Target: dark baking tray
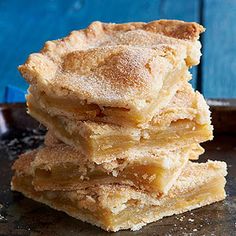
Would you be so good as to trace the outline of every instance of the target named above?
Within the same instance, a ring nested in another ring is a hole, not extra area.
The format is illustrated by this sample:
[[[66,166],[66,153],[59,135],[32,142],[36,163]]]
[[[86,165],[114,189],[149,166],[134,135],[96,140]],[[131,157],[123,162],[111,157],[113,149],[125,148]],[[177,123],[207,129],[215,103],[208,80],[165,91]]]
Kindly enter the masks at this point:
[[[1,104],[0,109],[0,201],[0,235],[64,235],[68,236],[73,235],[107,235],[109,234],[98,228],[91,225],[72,218],[61,212],[55,211],[44,205],[25,198],[22,194],[10,191],[10,180],[12,175],[11,166],[13,162],[21,152],[35,148],[42,144],[45,131],[44,127],[40,125],[26,114],[25,104],[13,104],[7,105]],[[227,197],[225,201],[217,203],[179,215],[165,218],[155,223],[150,224],[139,231],[132,232],[128,231],[120,231],[112,235],[223,235],[227,236],[232,235],[236,235],[236,108],[234,100],[214,101],[210,101],[213,119],[215,126],[215,139],[203,145],[206,150],[205,154],[201,157],[200,161],[204,162],[208,159],[226,161],[228,165],[228,172],[226,189],[227,193]]]

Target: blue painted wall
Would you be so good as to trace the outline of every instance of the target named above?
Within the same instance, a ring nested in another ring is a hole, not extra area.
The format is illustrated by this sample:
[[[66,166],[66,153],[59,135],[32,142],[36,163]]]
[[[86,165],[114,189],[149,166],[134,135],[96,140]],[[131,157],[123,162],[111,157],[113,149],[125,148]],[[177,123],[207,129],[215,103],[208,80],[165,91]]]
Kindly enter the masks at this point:
[[[236,33],[236,27],[231,23],[236,21],[236,0],[230,0],[223,1],[219,0],[142,0],[41,0],[36,1],[32,0],[0,0],[0,53],[1,57],[0,66],[0,102],[7,102],[24,101],[24,93],[27,89],[27,85],[17,71],[17,66],[23,63],[30,53],[38,51],[43,45],[45,41],[59,38],[65,36],[72,30],[83,28],[95,20],[107,22],[150,21],[162,18],[202,22],[207,28],[203,41],[204,45],[203,52],[204,56],[200,68],[194,68],[192,72],[194,78],[191,83],[203,92],[206,97],[236,97],[236,61],[235,57],[236,47],[235,41]]]

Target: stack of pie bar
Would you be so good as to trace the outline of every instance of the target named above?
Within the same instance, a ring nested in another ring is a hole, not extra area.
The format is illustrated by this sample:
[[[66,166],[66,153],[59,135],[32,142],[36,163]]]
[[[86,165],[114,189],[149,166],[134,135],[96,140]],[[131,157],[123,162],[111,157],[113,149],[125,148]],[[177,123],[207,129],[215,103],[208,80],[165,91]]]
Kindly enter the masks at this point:
[[[68,36],[60,40],[47,42],[42,50],[38,53],[31,54],[25,64],[19,67],[21,74],[30,84],[27,100],[29,114],[48,128],[43,146],[20,156],[13,166],[15,174],[12,180],[12,188],[35,200],[46,204],[69,215],[100,227],[108,231],[117,231],[123,229],[136,230],[149,223],[170,215],[177,214],[219,201],[225,198],[226,163],[217,161],[210,161],[201,164],[194,162],[204,150],[199,144],[213,138],[209,109],[202,95],[194,90],[188,82],[191,78],[189,68],[199,63],[201,45],[198,39],[204,29],[200,24],[171,20],[161,20],[147,23],[108,24],[94,21],[86,30],[74,31]]]

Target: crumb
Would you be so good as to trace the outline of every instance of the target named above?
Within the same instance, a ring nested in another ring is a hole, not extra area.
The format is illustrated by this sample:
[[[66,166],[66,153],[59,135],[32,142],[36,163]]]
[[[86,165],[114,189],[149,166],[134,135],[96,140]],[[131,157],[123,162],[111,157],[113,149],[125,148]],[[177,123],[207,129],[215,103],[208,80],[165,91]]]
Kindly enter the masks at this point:
[[[80,177],[81,180],[84,180],[84,176],[82,174]]]
[[[145,180],[146,180],[148,176],[149,175],[145,174],[141,177]]]
[[[86,196],[87,200],[93,203],[97,202],[95,200],[95,199],[90,196]]]
[[[156,179],[156,174],[153,174],[153,175],[148,178],[150,179],[148,179],[150,183],[154,180]]]
[[[113,170],[112,173],[113,176],[116,177],[118,176],[118,171],[117,170]],[[135,175],[135,174],[134,173],[134,175]]]

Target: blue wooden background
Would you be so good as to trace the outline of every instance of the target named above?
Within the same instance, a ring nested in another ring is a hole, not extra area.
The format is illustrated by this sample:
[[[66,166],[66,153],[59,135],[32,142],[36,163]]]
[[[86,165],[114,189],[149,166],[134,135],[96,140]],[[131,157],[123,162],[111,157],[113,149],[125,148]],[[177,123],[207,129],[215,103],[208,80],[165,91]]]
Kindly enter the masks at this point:
[[[66,35],[72,30],[83,28],[93,21],[97,20],[108,22],[151,21],[162,18],[169,19],[179,19],[187,21],[195,21],[204,25],[208,29],[201,38],[203,45],[203,57],[200,65],[192,71],[194,79],[192,81],[193,86],[199,90],[208,98],[229,98],[236,97],[236,0],[0,0],[0,98],[0,102],[9,102],[24,101],[24,94],[28,86],[21,77],[16,69],[19,64],[22,64],[30,53],[38,51],[43,45],[45,41],[62,37]]]

